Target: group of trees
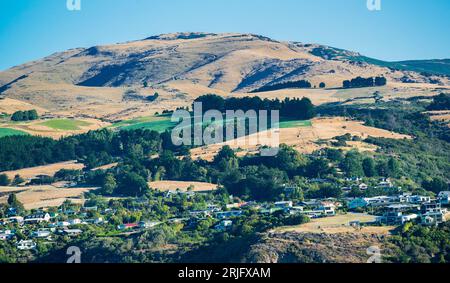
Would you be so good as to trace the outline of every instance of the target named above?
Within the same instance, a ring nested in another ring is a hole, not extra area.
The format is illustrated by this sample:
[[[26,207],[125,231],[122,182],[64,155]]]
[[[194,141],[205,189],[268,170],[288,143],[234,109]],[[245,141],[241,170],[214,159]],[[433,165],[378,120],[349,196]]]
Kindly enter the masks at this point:
[[[292,81],[279,83],[267,85],[253,91],[252,92],[254,93],[270,91],[278,90],[283,89],[302,88],[311,88],[311,84],[309,81],[305,80],[300,80],[298,81]]]
[[[39,116],[36,110],[32,109],[34,110],[22,111],[17,111],[12,114],[11,119],[13,121],[27,121],[36,120],[40,117]]]
[[[431,111],[444,110],[450,110],[450,94],[449,94],[442,93],[437,96],[433,97],[433,102],[429,105],[427,109]]]
[[[19,137],[15,136],[5,137],[0,139],[0,171],[14,170],[22,168],[43,165],[58,162],[78,159],[86,163],[89,169],[95,167],[106,164],[112,161],[117,157],[140,157],[147,156],[160,152],[162,145],[162,137],[156,132],[145,130],[140,130],[113,132],[106,129],[96,131],[92,131],[85,134],[63,138],[58,140],[33,136],[29,136]]]
[[[356,78],[349,80],[347,80],[343,81],[343,88],[361,88],[366,87],[383,86],[387,84],[387,81],[385,77],[367,77],[369,78],[356,77]]]
[[[225,99],[219,95],[209,94],[200,97],[195,100],[195,102],[201,102],[203,112],[210,110],[217,110],[223,112],[229,110],[233,110],[235,111],[240,110],[244,111],[253,110],[257,112],[260,110],[279,110],[282,117],[293,119],[299,119],[306,120],[315,117],[316,113],[315,108],[310,99],[306,98],[299,99],[297,98],[292,99],[288,98],[282,101],[276,99],[272,100],[268,99],[262,99],[259,97],[254,97],[232,98]]]

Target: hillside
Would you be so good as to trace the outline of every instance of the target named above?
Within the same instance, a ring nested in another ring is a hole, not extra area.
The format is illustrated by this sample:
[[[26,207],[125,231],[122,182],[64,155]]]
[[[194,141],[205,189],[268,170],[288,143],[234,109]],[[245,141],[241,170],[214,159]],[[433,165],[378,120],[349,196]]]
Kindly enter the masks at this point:
[[[208,93],[216,93],[220,95],[242,95],[266,86],[288,82],[303,80],[309,80],[314,88],[324,81],[328,89],[293,90],[290,96],[312,96],[319,103],[339,100],[340,92],[333,88],[342,86],[342,81],[356,77],[385,76],[388,80],[388,93],[397,92],[401,95],[407,95],[412,92],[422,95],[429,95],[449,86],[449,77],[434,74],[448,74],[448,63],[435,61],[425,62],[404,62],[396,69],[397,64],[367,58],[357,53],[319,45],[293,42],[281,42],[257,35],[243,34],[178,33],[150,37],[146,39],[111,45],[73,49],[53,54],[45,58],[18,66],[0,73],[0,95],[26,102],[63,115],[82,115],[113,120],[142,115],[188,105],[195,97]],[[266,92],[251,95],[279,97],[285,90]],[[156,92],[160,95],[157,101],[151,102],[144,99]]]

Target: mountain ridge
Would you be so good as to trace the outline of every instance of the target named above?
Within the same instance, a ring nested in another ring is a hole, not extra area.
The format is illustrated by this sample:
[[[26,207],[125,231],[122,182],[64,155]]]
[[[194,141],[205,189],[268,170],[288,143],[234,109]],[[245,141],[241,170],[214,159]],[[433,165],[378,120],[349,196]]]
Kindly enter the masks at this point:
[[[342,82],[356,77],[384,76],[391,83],[408,83],[407,87],[415,87],[421,84],[427,84],[434,88],[449,86],[449,65],[446,60],[408,61],[401,63],[391,63],[367,57],[355,52],[323,45],[284,41],[277,41],[261,35],[232,33],[201,33],[189,32],[156,35],[139,40],[115,44],[94,46],[86,48],[75,48],[52,54],[42,59],[29,62],[9,69],[0,73],[0,85],[1,95],[28,102],[51,109],[71,109],[89,105],[111,103],[119,104],[124,98],[124,92],[128,89],[148,95],[157,92],[162,94],[160,101],[166,99],[167,104],[161,105],[161,109],[170,108],[170,100],[180,100],[178,106],[191,101],[196,96],[211,92],[223,95],[250,93],[264,86],[275,84],[305,80],[311,82],[312,88],[318,88],[323,81],[328,89],[342,87]],[[430,73],[430,69],[436,72]]]

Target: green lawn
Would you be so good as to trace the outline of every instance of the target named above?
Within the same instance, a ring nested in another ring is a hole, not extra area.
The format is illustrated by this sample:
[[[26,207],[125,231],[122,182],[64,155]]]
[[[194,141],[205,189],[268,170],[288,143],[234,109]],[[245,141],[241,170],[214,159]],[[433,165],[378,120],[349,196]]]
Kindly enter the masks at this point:
[[[309,120],[295,120],[291,121],[286,121],[280,122],[280,128],[287,128],[304,127],[308,127],[312,126],[312,122]]]
[[[153,130],[161,133],[167,130],[174,128],[178,123],[172,123],[170,117],[166,116],[153,116],[149,117],[141,117],[130,120],[122,121],[114,124],[109,128],[116,128],[121,130],[125,130],[146,129]],[[284,121],[280,122],[280,128],[306,127],[312,126],[311,120],[293,120],[291,121]],[[229,124],[231,120],[218,121],[220,122],[215,121],[213,124],[222,123]]]
[[[125,120],[114,124],[109,127],[111,128],[120,128],[133,125],[150,122],[164,121],[169,120],[171,119],[166,116],[161,116],[152,116],[140,117],[128,120]]]
[[[68,119],[53,119],[41,123],[38,125],[41,125],[58,130],[78,130],[83,126],[88,126],[91,124],[90,123],[83,121],[74,120]]]
[[[28,133],[18,130],[6,128],[0,128],[0,138],[9,136],[24,135],[28,135]]]
[[[152,130],[161,133],[176,126],[177,124],[178,123],[174,123],[169,119],[165,120],[163,120],[146,122],[142,122],[128,125],[129,126],[123,126],[119,128],[122,130],[126,130],[145,129]]]

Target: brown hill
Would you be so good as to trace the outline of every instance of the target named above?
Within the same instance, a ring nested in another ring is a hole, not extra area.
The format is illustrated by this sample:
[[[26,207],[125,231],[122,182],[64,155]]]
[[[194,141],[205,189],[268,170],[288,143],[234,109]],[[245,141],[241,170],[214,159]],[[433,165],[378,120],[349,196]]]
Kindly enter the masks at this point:
[[[438,88],[448,88],[449,82],[448,77],[393,69],[361,60],[362,56],[356,53],[315,44],[305,44],[294,42],[281,42],[257,35],[241,34],[176,33],[151,37],[143,40],[111,45],[72,49],[64,52],[56,53],[40,60],[27,63],[0,73],[0,95],[30,103],[60,113],[84,115],[117,119],[147,114],[188,104],[197,96],[207,93],[216,93],[222,95],[241,95],[263,87],[281,83],[308,79],[314,87],[323,82],[330,88],[340,87],[343,80],[349,79],[359,76],[385,76],[392,85],[388,91],[403,89],[408,94],[412,86],[433,94]],[[305,92],[316,99],[321,99],[319,103],[340,100],[336,96],[336,90],[309,90],[297,89],[291,96],[304,96]],[[153,94],[157,91],[160,96],[156,102],[145,101],[145,97]],[[280,91],[254,94],[264,96],[278,96]]]

